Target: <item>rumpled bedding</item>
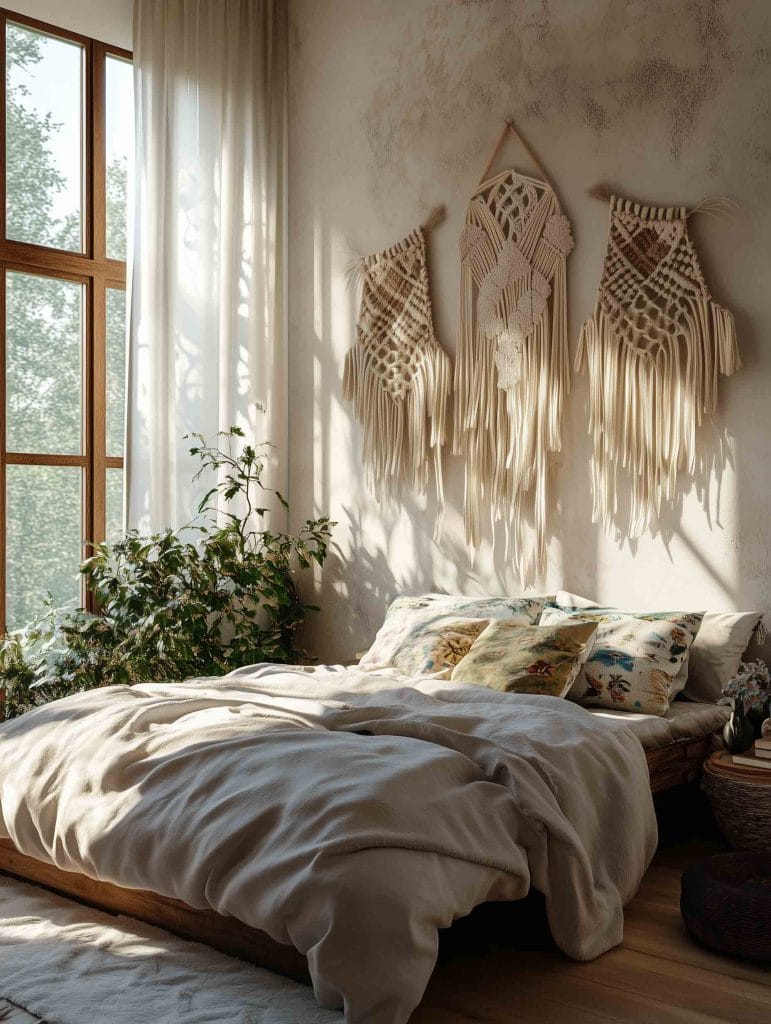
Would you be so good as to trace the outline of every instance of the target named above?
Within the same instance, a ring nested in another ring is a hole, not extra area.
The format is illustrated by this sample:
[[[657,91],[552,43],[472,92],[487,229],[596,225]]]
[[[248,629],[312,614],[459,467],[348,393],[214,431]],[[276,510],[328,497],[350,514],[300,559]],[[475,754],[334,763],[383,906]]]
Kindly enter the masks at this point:
[[[569,957],[590,960],[623,938],[623,906],[634,894],[656,846],[656,828],[645,758],[640,742],[625,728],[610,730],[582,708],[558,698],[501,693],[429,679],[407,683],[395,673],[257,666],[218,679],[94,690],[53,703],[0,726],[0,834],[29,856],[118,885],[146,889],[236,918],[306,953],[317,999],[323,1006],[343,1008],[349,1024],[403,1024],[420,1000],[436,961],[438,931],[486,900],[519,900],[532,886],[544,894],[553,939]]]

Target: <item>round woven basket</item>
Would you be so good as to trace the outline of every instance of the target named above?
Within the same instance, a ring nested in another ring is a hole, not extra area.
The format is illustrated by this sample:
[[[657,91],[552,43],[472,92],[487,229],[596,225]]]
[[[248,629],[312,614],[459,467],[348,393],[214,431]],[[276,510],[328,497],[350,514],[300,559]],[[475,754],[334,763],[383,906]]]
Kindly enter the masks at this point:
[[[771,961],[771,930],[768,925],[771,915],[771,853],[743,852],[717,855],[703,860],[686,870],[682,877],[681,910],[684,921],[691,935],[699,942],[726,953],[756,960]]]
[[[705,764],[702,785],[711,805],[717,824],[730,846],[738,850],[752,850],[771,851],[771,770],[741,768],[733,765],[730,753],[720,752],[711,756]]]

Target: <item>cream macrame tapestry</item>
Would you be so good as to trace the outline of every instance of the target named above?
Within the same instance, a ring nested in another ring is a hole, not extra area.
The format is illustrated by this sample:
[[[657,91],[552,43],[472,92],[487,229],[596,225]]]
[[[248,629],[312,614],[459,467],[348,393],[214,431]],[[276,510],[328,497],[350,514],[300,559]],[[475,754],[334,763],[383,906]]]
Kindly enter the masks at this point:
[[[441,459],[450,382],[450,362],[434,335],[423,232],[419,227],[401,242],[380,253],[365,257],[355,264],[351,275],[361,279],[362,290],[356,342],[346,355],[343,385],[344,398],[353,401],[355,415],[364,428],[363,457],[371,487],[379,500],[397,499],[404,485],[424,495],[432,467],[437,497],[437,532],[440,528],[444,502]]]
[[[566,293],[566,258],[574,246],[570,226],[550,185],[510,169],[481,183],[470,201],[460,243],[461,270],[460,331],[455,376],[455,421],[454,450],[465,458],[465,531],[467,544],[474,550],[480,545],[483,520],[489,516],[493,533],[497,522],[503,522],[507,551],[523,584],[530,585],[545,568],[549,457],[560,449],[562,408],[569,386]],[[514,129],[507,122],[488,169],[507,129]]]
[[[623,536],[636,537],[657,520],[664,502],[674,501],[679,470],[694,472],[697,466],[697,426],[717,408],[718,373],[732,374],[740,365],[733,315],[711,300],[687,228],[688,211],[683,208],[654,208],[611,196],[609,238],[594,316],[583,325],[576,360],[576,370],[589,369],[590,434],[593,440],[593,519]],[[629,479],[629,508],[619,509],[617,494],[619,470]]]

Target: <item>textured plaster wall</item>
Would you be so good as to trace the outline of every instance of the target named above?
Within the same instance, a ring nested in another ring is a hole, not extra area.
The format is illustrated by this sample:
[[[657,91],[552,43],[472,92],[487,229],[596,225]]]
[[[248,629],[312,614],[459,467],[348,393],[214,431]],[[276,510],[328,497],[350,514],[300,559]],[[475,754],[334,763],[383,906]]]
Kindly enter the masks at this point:
[[[730,194],[741,209],[727,224],[703,217],[690,221],[709,286],[736,315],[745,368],[722,385],[720,415],[702,439],[714,469],[697,480],[684,480],[681,502],[657,535],[631,545],[607,536],[591,522],[585,380],[574,376],[556,477],[548,572],[538,591],[561,586],[627,607],[751,608],[771,605],[771,468],[768,463],[771,417],[771,2],[756,0],[291,0],[290,213],[290,498],[295,522],[317,511],[336,518],[339,550],[307,593],[323,607],[308,631],[308,645],[323,659],[340,659],[368,644],[390,598],[398,591],[443,588],[451,591],[521,593],[502,552],[485,543],[471,566],[462,539],[462,470],[460,460],[444,452],[448,507],[444,541],[432,542],[432,507],[408,495],[399,510],[380,508],[365,487],[360,459],[361,433],[341,399],[342,359],[354,336],[355,308],[343,274],[351,252],[373,252],[401,238],[438,202],[447,205],[447,220],[429,236],[429,255],[437,335],[450,354],[455,352],[458,305],[458,239],[467,203],[505,116],[513,115],[553,175],[574,228],[576,247],[568,266],[571,351],[581,323],[592,311],[605,243],[607,210],[586,191],[598,181],[650,202],[694,204],[707,194]],[[522,150],[509,142],[496,165],[533,170]]]

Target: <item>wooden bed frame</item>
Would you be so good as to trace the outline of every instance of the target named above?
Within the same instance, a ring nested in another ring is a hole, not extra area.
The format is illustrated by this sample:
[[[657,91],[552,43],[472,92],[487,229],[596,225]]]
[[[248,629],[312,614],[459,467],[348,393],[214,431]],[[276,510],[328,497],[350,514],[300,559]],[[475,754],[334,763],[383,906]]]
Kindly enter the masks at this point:
[[[675,741],[662,747],[646,751],[652,792],[656,794],[680,785],[697,781],[701,776],[704,762],[712,751],[713,732],[703,736]]]
[[[91,879],[81,874],[65,871],[18,852],[10,840],[0,839],[0,872],[42,886],[83,903],[114,914],[124,914],[169,931],[183,938],[204,943],[225,953],[267,968],[280,974],[304,982],[310,982],[306,958],[292,947],[278,944],[265,933],[247,926],[232,917],[225,917],[212,910],[197,910],[178,900],[146,891],[129,889]],[[700,777],[704,761],[711,751],[711,735],[678,741],[646,753],[650,774],[652,793],[659,793],[679,785],[695,781]]]

